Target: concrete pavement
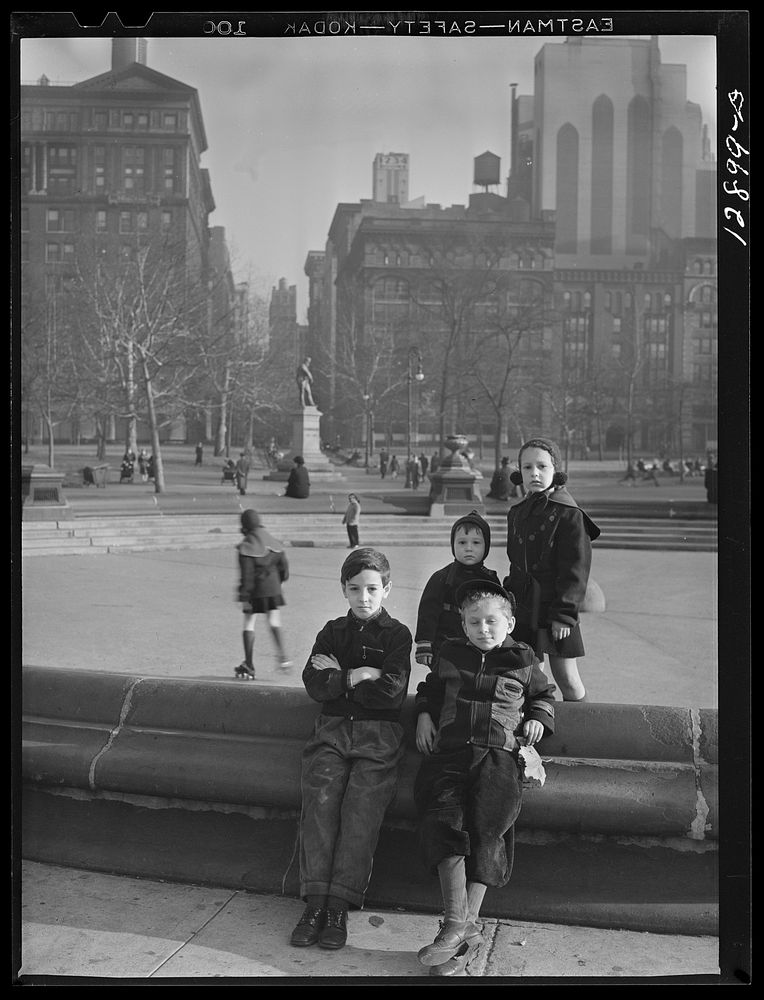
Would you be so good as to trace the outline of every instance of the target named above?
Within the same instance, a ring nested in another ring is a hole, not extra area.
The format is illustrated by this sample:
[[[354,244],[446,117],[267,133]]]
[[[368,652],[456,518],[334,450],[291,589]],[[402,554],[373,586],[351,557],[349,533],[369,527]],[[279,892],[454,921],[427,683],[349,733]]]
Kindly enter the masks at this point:
[[[22,659],[25,664],[204,679],[234,679],[233,670],[242,659],[240,606],[234,602],[235,554],[232,545],[219,549],[139,552],[114,555],[35,557],[23,560]],[[716,553],[601,550],[594,555],[593,574],[608,600],[605,612],[585,615],[581,625],[587,654],[579,663],[592,701],[711,708],[717,704],[717,664],[715,591]],[[287,603],[281,615],[289,651],[296,665],[292,675],[277,674],[274,649],[265,622],[256,622],[255,664],[259,677],[268,684],[297,685],[316,633],[328,618],[346,613],[339,583],[339,568],[346,553],[344,549],[289,548],[290,580],[283,586]],[[386,607],[413,630],[419,594],[431,573],[451,559],[446,526],[444,544],[440,547],[390,547],[393,586]],[[486,563],[502,575],[506,572],[506,555],[492,550]],[[414,665],[412,691],[426,670]]]
[[[22,932],[18,981],[25,985],[62,983],[60,977],[75,977],[83,982],[153,980],[249,980],[263,978],[340,978],[346,983],[428,977],[428,970],[418,963],[415,952],[435,936],[438,916],[368,908],[350,913],[348,945],[336,953],[317,948],[295,949],[288,944],[289,933],[303,910],[296,898],[117,876],[30,862],[23,863]],[[472,977],[507,977],[526,980],[584,981],[593,977],[629,981],[719,983],[721,976],[718,941],[710,936],[693,937],[515,921],[486,920],[483,947],[469,971]]]

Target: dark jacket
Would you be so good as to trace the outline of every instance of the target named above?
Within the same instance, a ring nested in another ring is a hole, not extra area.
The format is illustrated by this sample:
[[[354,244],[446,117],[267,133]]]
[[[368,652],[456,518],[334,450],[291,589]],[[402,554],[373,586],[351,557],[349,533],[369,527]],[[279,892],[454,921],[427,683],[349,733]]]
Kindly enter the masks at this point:
[[[448,640],[441,645],[439,657],[432,670],[418,686],[415,701],[417,714],[428,711],[438,729],[433,748],[435,752],[461,747],[467,744],[510,750],[516,749],[524,720],[539,720],[548,734],[554,732],[554,684],[549,682],[531,648],[514,640],[510,634],[501,646],[483,652],[466,639]]]
[[[259,598],[272,597],[281,595],[281,584],[287,580],[289,575],[288,563],[284,552],[263,545],[252,536],[247,536],[236,546],[239,566],[239,576],[238,601],[251,602]]]
[[[455,590],[463,583],[477,579],[486,579],[496,583],[500,583],[497,573],[482,564],[471,566],[455,561],[432,574],[424,588],[419,604],[415,636],[418,653],[427,652],[436,653],[443,640],[448,637],[463,637],[464,633],[461,622],[461,616],[455,601]]]
[[[554,620],[573,627],[578,623],[580,607],[585,597],[592,557],[591,542],[599,536],[600,530],[584,511],[580,509],[565,487],[558,487],[548,492],[529,494],[520,502],[511,507],[508,513],[507,552],[510,563],[510,572],[504,583],[505,588],[512,592],[517,602],[517,622],[534,628],[545,628]]]
[[[308,498],[310,491],[310,482],[307,468],[303,464],[295,467],[290,471],[285,492],[285,495],[295,498]]]
[[[411,666],[412,637],[408,628],[391,617],[383,607],[375,618],[365,622],[358,619],[349,610],[346,616],[329,621],[318,634],[301,677],[307,692],[315,701],[322,703],[322,714],[356,719],[381,719],[398,722],[406,698]],[[365,665],[380,668],[383,673],[378,680],[358,682],[352,690],[348,690],[347,675],[349,670]],[[339,669],[318,670],[312,666],[310,657],[319,653],[335,656],[340,665]]]

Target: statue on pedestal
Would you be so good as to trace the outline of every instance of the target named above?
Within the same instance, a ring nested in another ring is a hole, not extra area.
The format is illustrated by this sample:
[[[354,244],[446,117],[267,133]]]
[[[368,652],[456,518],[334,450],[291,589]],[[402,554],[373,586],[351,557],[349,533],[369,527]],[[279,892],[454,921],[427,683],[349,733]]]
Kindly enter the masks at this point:
[[[311,357],[305,357],[302,362],[298,365],[296,373],[296,381],[298,386],[299,398],[299,406],[316,406],[312,393],[312,387],[313,379],[310,367]]]

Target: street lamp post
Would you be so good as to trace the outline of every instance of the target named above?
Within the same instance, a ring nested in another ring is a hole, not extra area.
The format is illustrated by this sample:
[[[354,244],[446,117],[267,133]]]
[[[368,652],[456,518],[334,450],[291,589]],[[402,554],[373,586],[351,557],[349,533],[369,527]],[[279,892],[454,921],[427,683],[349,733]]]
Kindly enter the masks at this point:
[[[364,438],[365,456],[364,465],[367,475],[369,472],[369,464],[371,448],[370,437],[371,428],[370,423],[370,403],[371,397],[368,390],[362,396],[364,403]]]
[[[422,360],[420,350],[416,347],[411,347],[408,352],[407,388],[408,392],[407,419],[407,452],[406,459],[407,467],[409,459],[412,454],[412,388],[414,381],[421,382],[424,380],[424,374],[422,368]],[[406,484],[410,485],[408,473],[406,479]],[[416,370],[414,370],[414,364],[416,361]]]

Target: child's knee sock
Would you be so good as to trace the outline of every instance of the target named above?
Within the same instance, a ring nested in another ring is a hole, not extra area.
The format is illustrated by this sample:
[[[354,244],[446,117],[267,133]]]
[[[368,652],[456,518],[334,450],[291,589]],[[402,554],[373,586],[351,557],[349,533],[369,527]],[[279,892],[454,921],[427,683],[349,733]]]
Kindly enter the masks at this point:
[[[242,634],[245,658],[245,663],[250,669],[254,669],[253,663],[254,631],[248,630],[244,630]]]
[[[285,659],[285,652],[282,637],[282,628],[279,626],[270,626],[271,633],[279,655],[281,659]]]
[[[467,888],[464,856],[453,856],[443,859],[437,866],[444,906],[445,916],[445,921],[461,923],[467,920]]]
[[[467,892],[468,914],[467,919],[474,924],[478,919],[487,886],[481,883],[473,882],[467,882]]]

